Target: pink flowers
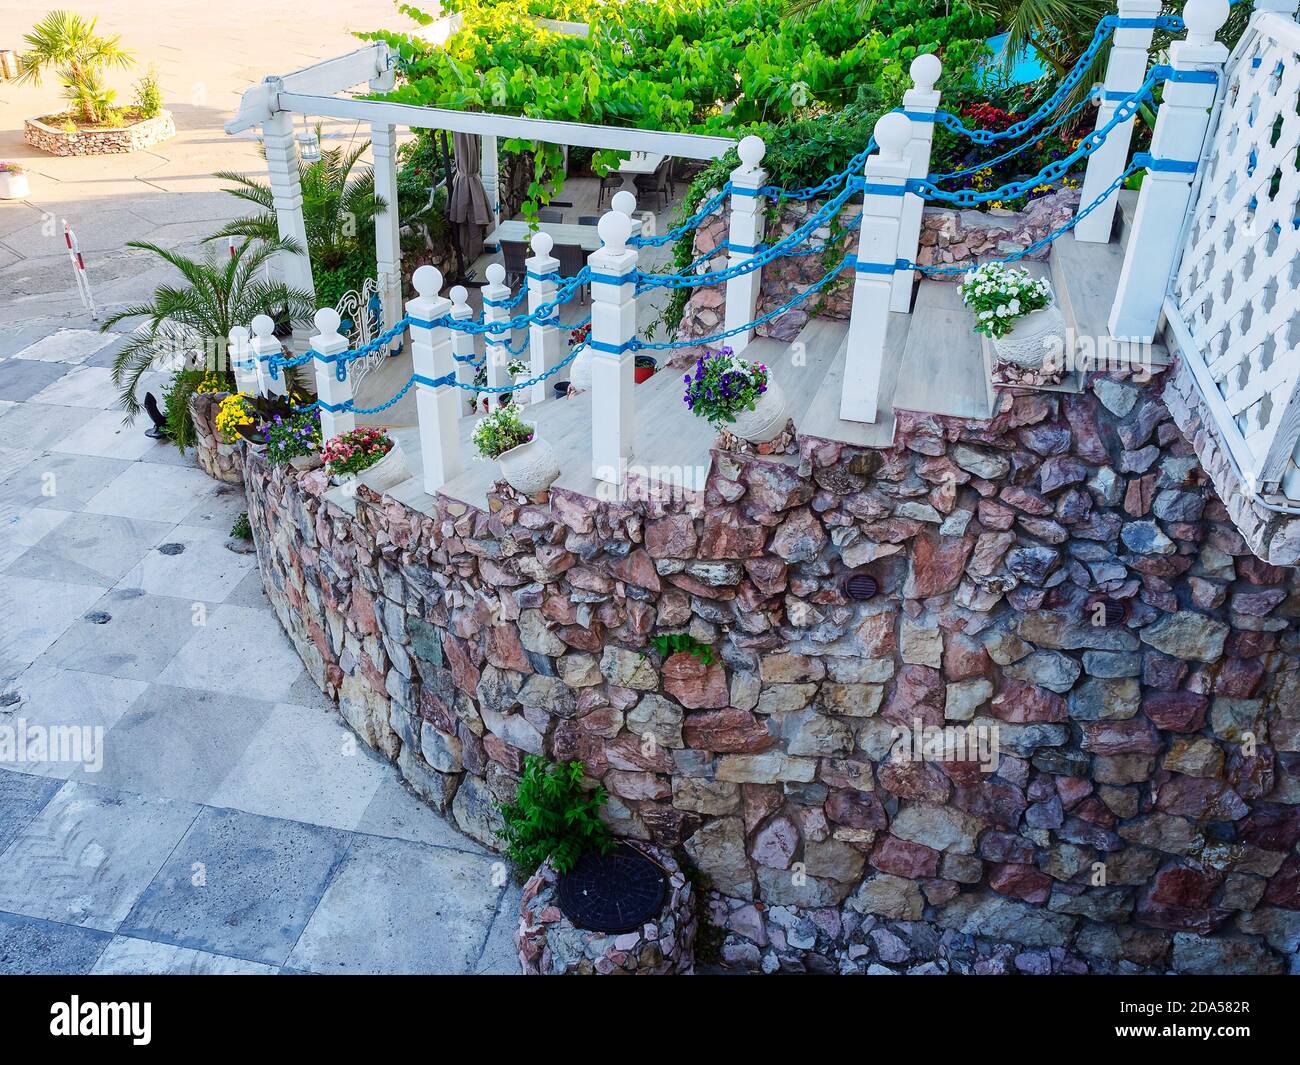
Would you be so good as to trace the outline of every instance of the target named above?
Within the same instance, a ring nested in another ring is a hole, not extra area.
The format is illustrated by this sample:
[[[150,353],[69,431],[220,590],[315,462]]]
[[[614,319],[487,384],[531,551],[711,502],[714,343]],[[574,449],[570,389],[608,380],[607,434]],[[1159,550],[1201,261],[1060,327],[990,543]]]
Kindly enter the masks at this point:
[[[321,457],[331,475],[339,476],[358,473],[374,465],[387,454],[393,445],[392,439],[380,428],[365,426],[337,436],[328,441],[321,452]]]

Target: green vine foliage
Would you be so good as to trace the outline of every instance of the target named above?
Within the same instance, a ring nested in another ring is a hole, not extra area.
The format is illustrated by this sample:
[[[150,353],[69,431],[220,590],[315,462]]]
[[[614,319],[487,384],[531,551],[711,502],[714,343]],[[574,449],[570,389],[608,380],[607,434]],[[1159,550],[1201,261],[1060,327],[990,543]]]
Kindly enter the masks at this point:
[[[676,653],[686,652],[694,656],[705,666],[711,665],[715,660],[713,649],[686,632],[676,634],[662,634],[651,637],[651,641],[662,658],[667,658]]]
[[[786,17],[783,0],[447,0],[444,11],[461,13],[463,27],[439,48],[412,33],[370,31],[357,36],[387,42],[400,54],[404,77],[384,98],[401,103],[599,124],[739,137],[779,123],[826,116],[856,102],[863,89],[903,83],[907,66],[918,53],[940,52],[950,69],[969,69],[995,28],[993,19],[977,14],[962,0],[825,0],[796,21]],[[523,211],[528,218],[553,197],[562,183],[559,147],[511,141],[502,149],[533,151],[537,172]],[[538,17],[589,23],[587,37],[564,35],[537,24]],[[817,171],[801,173],[797,184],[813,184],[827,173],[814,145],[801,154]],[[621,153],[597,150],[592,161],[597,174],[616,164]],[[400,9],[423,27],[434,18],[409,4]]]
[[[523,772],[514,801],[499,806],[505,823],[499,834],[507,846],[507,855],[519,868],[529,873],[548,858],[560,874],[569,872],[585,852],[595,849],[605,854],[614,844],[608,826],[600,819],[599,810],[607,800],[607,794],[600,785],[590,792],[583,789],[583,763],[576,761],[553,763],[539,756],[529,755],[524,758]]]

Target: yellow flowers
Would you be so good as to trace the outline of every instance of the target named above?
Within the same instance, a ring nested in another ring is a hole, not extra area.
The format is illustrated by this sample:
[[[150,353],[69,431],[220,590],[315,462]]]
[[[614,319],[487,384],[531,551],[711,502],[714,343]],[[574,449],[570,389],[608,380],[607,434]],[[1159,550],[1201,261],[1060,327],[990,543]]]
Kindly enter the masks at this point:
[[[205,375],[200,383],[195,389],[195,393],[205,393],[207,394],[225,392],[227,390],[226,383],[220,374],[210,372]]]
[[[216,429],[226,443],[233,443],[240,435],[239,431],[241,427],[253,425],[255,421],[255,413],[250,396],[242,393],[233,393],[221,401],[215,420]]]

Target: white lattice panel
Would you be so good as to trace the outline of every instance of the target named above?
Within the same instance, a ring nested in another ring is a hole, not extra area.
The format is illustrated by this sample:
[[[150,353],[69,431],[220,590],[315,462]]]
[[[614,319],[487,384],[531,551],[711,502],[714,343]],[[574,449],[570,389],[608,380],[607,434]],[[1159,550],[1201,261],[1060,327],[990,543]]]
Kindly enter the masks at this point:
[[[1267,22],[1249,32],[1228,68],[1226,91],[1217,125],[1212,132],[1208,164],[1193,212],[1186,248],[1176,276],[1173,295],[1195,345],[1239,430],[1260,487],[1275,482],[1282,473],[1300,427],[1300,406],[1295,397],[1300,377],[1300,158],[1300,35],[1268,33]]]

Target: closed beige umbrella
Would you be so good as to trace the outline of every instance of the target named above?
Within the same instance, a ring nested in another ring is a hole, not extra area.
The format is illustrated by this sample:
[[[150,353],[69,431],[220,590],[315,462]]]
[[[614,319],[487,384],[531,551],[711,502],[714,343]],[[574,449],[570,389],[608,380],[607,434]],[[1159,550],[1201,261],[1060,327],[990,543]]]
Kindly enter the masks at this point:
[[[480,149],[478,135],[458,132],[453,135],[454,161],[448,207],[448,219],[455,227],[455,237],[467,264],[471,264],[482,251],[485,232],[491,221],[492,215],[487,195],[480,176]]]

